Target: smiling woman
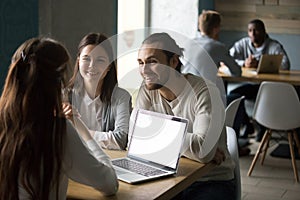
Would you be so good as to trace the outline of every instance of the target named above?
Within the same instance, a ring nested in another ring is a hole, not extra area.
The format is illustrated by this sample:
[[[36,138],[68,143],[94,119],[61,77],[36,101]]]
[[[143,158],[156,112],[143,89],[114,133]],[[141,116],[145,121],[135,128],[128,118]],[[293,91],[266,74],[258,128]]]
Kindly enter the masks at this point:
[[[75,126],[80,127],[82,122],[85,124],[90,131],[91,136],[104,148],[113,149],[125,149],[127,145],[127,138],[131,106],[131,96],[126,90],[119,88],[117,84],[116,63],[114,59],[113,51],[111,43],[105,35],[98,33],[89,33],[81,41],[78,48],[78,55],[74,70],[74,73],[67,88],[70,105],[65,107],[65,113],[70,120],[71,118]],[[73,116],[72,113],[79,113]]]
[[[88,45],[83,48],[81,53],[79,57],[79,68],[80,74],[83,78],[85,88],[88,94],[91,98],[94,98],[100,94],[100,90],[97,90],[97,87],[101,87],[103,83],[103,81],[106,75],[109,70],[109,58],[106,52],[103,47],[95,45]]]

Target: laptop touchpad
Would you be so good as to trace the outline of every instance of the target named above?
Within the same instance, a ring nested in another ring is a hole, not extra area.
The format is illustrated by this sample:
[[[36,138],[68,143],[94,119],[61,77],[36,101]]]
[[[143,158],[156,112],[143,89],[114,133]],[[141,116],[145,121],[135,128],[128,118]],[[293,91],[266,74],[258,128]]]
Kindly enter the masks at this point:
[[[120,174],[118,173],[117,175],[120,180],[126,180],[130,182],[134,180],[135,182],[141,180],[145,180],[145,176],[144,176],[137,174],[129,172],[124,172],[126,173]]]

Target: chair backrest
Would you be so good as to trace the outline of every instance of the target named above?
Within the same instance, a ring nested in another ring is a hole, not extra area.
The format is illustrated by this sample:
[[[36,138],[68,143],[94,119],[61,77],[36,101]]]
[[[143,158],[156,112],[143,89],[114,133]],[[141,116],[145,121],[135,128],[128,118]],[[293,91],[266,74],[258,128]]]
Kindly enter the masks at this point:
[[[236,134],[233,128],[227,126],[226,128],[227,136],[227,143],[228,149],[232,159],[234,160],[235,164],[234,174],[235,178],[236,188],[235,187],[236,195],[236,200],[241,200],[241,184],[240,169],[239,160],[238,147]]]
[[[235,117],[238,109],[241,102],[245,97],[243,96],[240,97],[234,100],[226,107],[225,112],[226,115],[225,120],[225,126],[227,126],[232,127],[234,122]]]
[[[289,130],[294,129],[300,127],[300,104],[298,96],[294,86],[288,83],[266,81],[261,83],[256,100],[253,111],[253,117],[257,122],[266,127],[271,129],[278,130]]]

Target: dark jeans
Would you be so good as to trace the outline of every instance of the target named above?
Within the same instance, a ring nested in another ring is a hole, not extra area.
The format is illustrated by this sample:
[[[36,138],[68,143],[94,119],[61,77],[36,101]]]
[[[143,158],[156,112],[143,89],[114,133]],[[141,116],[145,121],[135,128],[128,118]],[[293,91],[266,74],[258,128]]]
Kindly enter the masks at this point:
[[[255,102],[255,98],[256,99],[260,84],[251,84],[245,83],[247,84],[244,84],[236,88],[231,91],[230,90],[230,94],[238,94],[242,96],[245,96],[245,99],[250,100],[254,100]]]
[[[177,195],[174,199],[183,200],[232,200],[236,199],[235,182],[235,180],[231,180],[229,181],[203,181],[205,182],[198,181],[194,183],[186,189]]]
[[[237,135],[237,139],[240,135],[240,129],[242,125],[245,125],[250,121],[248,116],[246,112],[244,98],[240,103],[240,104],[236,113],[235,119],[234,120],[233,127],[232,127],[235,131]],[[226,98],[227,98],[227,106],[234,100],[242,96],[242,95],[235,93],[231,93],[229,94],[228,94]]]
[[[233,98],[237,96],[237,98],[241,96],[245,96],[245,99],[255,101],[257,96],[258,91],[260,86],[260,84],[249,84],[247,83],[232,90],[228,96],[232,96]],[[238,109],[236,118],[235,123],[238,123],[246,125],[250,124],[250,119],[246,111],[244,102],[241,102],[239,109]],[[257,140],[260,140],[262,137],[265,131],[265,127],[262,126],[258,124],[257,125],[259,129],[257,137]],[[239,132],[240,125],[238,124],[233,126],[234,129]],[[241,123],[238,118],[241,118]],[[239,127],[235,127],[235,126],[239,126]]]

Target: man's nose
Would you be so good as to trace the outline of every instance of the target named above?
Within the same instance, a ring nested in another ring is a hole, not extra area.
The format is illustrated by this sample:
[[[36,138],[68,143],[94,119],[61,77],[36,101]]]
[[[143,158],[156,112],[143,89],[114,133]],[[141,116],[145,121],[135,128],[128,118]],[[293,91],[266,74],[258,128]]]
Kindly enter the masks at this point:
[[[148,72],[149,72],[149,64],[143,64],[141,68],[141,72],[144,74]]]

